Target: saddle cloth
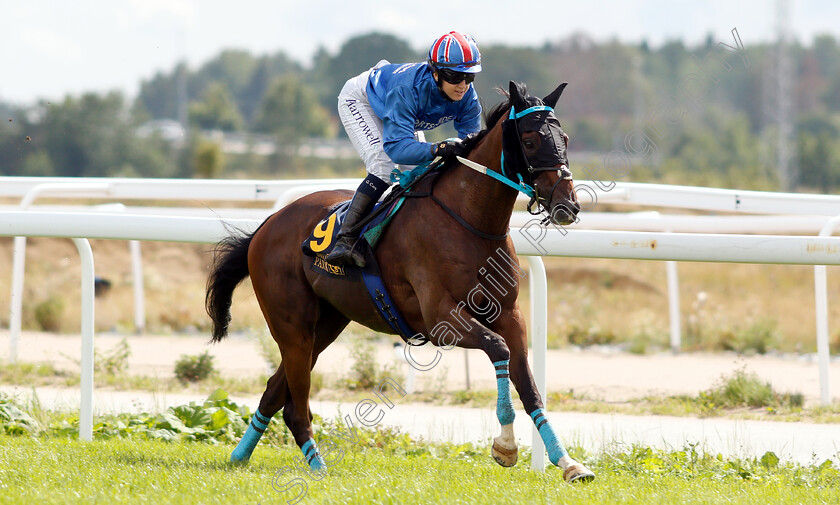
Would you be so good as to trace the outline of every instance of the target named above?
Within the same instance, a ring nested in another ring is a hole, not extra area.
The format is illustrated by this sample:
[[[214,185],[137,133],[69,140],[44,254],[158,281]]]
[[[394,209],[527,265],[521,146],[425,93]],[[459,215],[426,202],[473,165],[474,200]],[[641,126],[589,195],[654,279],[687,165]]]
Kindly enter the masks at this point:
[[[350,203],[350,199],[335,206],[328,216],[317,224],[310,235],[301,246],[303,253],[314,258],[312,269],[331,277],[348,281],[357,281],[360,273],[367,291],[383,320],[406,342],[413,345],[420,345],[426,342],[425,338],[411,338],[418,334],[413,331],[398,311],[385,286],[373,250],[383,235],[388,224],[402,205],[405,198],[401,197],[396,200],[377,204],[388,206],[385,210],[375,215],[373,219],[363,227],[356,248],[362,248],[366,261],[366,266],[362,269],[351,263],[341,266],[333,265],[327,262],[325,258],[333,248],[342,223]]]

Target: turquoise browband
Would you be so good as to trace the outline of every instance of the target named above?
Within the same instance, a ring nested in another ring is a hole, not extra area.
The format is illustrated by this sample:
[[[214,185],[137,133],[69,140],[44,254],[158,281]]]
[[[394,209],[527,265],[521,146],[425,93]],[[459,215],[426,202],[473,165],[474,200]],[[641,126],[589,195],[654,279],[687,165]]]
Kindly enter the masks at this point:
[[[541,105],[543,106],[534,106],[524,110],[516,114],[514,107],[511,107],[510,113],[509,115],[509,119],[518,119],[528,114],[539,111],[547,110],[553,112],[553,108],[549,106]]]

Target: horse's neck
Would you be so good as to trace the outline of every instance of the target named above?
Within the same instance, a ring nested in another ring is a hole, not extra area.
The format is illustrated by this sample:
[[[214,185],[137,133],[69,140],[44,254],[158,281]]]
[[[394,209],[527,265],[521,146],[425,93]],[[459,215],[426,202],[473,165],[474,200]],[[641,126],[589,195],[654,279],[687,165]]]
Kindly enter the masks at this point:
[[[517,193],[516,191],[501,183],[468,167],[462,165],[456,168],[435,189],[435,195],[469,223],[483,232],[493,234],[503,234],[507,232]],[[501,128],[496,128],[471,152],[468,158],[495,171],[501,171]]]

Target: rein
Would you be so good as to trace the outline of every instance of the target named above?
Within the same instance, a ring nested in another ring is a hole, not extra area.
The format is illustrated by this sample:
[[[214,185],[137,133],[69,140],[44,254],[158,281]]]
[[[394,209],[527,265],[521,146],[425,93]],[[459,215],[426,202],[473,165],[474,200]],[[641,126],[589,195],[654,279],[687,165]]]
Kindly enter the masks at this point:
[[[508,232],[501,234],[490,234],[482,231],[473,226],[462,217],[446,205],[433,194],[434,188],[438,181],[442,171],[438,171],[428,170],[412,183],[423,178],[428,174],[432,174],[433,179],[431,187],[429,191],[425,193],[412,193],[408,192],[406,187],[401,196],[409,198],[421,198],[428,197],[433,201],[462,226],[470,232],[479,237],[489,240],[500,241],[505,240],[508,236]]]

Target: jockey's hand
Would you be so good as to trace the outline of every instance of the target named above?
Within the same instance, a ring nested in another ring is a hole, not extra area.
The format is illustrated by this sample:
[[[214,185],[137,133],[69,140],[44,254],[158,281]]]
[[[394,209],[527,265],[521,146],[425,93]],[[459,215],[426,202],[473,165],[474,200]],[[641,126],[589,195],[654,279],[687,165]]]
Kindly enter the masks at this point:
[[[460,138],[455,138],[453,139],[447,139],[441,142],[435,144],[433,153],[435,157],[440,157],[449,158],[464,155],[464,147]]]

